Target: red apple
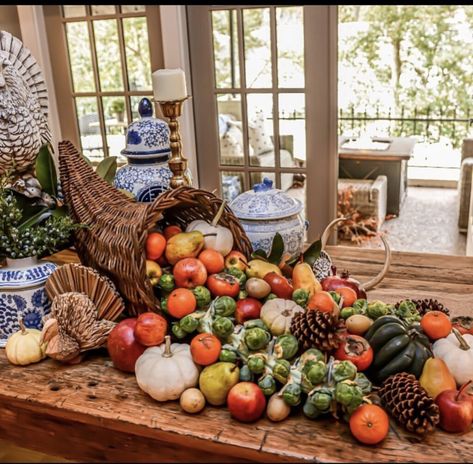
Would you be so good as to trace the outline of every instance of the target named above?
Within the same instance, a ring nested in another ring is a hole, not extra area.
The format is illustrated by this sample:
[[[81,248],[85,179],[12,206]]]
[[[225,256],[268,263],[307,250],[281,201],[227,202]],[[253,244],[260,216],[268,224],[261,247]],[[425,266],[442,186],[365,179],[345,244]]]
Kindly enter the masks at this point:
[[[122,321],[115,326],[108,336],[107,345],[108,351],[115,367],[123,371],[133,373],[135,370],[135,365],[136,361],[146,349],[146,346],[139,344],[135,337],[134,332],[137,320],[136,318],[129,318]]]
[[[239,324],[243,324],[245,321],[253,319],[259,319],[262,306],[262,304],[260,301],[254,298],[249,297],[237,301],[236,306],[235,316],[236,320]]]
[[[266,407],[266,399],[262,391],[255,383],[249,382],[240,382],[231,388],[227,397],[227,406],[232,416],[236,419],[243,422],[253,422],[260,418]]]
[[[274,293],[277,297],[285,299],[292,299],[292,294],[294,290],[292,286],[289,282],[284,276],[280,275],[275,272],[270,272],[264,276],[264,280],[270,285],[272,293]]]
[[[151,312],[141,313],[137,319],[134,331],[135,339],[141,344],[147,346],[158,346],[164,342],[164,338],[167,332],[167,321],[161,315]]]
[[[195,258],[184,258],[177,262],[174,267],[173,272],[176,287],[192,289],[200,285],[204,285],[207,279],[207,271],[203,263],[199,260]]]
[[[228,269],[235,268],[244,271],[247,266],[247,260],[245,256],[240,252],[235,250],[232,250],[225,258],[225,267]]]
[[[463,394],[464,390],[468,385],[468,382],[459,391],[451,389],[443,391],[436,397],[435,402],[439,407],[440,411],[440,424],[441,428],[448,432],[466,432],[470,430],[473,419],[473,404],[468,397]]]

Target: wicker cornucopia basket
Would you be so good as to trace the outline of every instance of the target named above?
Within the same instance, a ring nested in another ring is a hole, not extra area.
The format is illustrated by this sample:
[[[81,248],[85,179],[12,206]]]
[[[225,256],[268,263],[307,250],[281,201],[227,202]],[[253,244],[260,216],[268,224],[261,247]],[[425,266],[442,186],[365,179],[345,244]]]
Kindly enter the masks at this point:
[[[159,309],[159,301],[154,295],[153,289],[146,276],[146,266],[145,245],[148,232],[162,217],[167,222],[184,226],[195,219],[212,220],[222,203],[221,199],[208,191],[189,187],[182,187],[164,192],[153,203],[140,203],[132,200],[99,177],[87,163],[71,142],[65,140],[59,144],[59,166],[61,183],[66,203],[73,218],[85,226],[75,232],[75,246],[83,264],[94,268],[111,278],[126,301],[128,312],[133,315],[146,311]],[[252,249],[251,244],[239,222],[227,205],[219,223],[231,230],[235,242],[233,247],[249,257]]]

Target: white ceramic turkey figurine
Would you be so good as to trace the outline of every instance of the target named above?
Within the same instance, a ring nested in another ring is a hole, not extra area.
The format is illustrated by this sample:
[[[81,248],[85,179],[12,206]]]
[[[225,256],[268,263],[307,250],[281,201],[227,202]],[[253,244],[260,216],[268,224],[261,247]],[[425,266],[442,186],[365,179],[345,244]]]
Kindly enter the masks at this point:
[[[219,251],[224,257],[231,252],[233,248],[234,239],[231,230],[225,227],[217,225],[224,211],[226,202],[224,199],[217,213],[211,223],[209,223],[203,220],[194,220],[186,227],[186,232],[199,231],[204,235],[205,241],[204,247],[207,249],[213,249]]]
[[[0,31],[0,128],[0,176],[13,167],[16,173],[22,173],[33,170],[36,158],[42,146],[51,142],[51,136],[48,126],[48,99],[46,85],[39,66],[29,50],[25,48],[20,40],[5,31]]]
[[[197,384],[199,376],[199,368],[194,362],[192,358],[189,345],[185,344],[171,343],[169,334],[167,335],[163,344],[159,346],[146,349],[144,353],[137,359],[135,366],[135,373],[137,382],[140,388],[157,401],[177,400],[187,388],[193,387]]]

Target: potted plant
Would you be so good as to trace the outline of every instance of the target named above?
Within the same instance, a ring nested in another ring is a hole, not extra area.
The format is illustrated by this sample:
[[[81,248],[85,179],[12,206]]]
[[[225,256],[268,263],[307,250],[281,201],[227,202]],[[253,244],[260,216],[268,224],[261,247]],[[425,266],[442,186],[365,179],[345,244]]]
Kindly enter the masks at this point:
[[[123,122],[124,120],[125,108],[125,104],[123,99],[116,99],[111,102],[110,109],[111,113],[115,115],[118,122]]]

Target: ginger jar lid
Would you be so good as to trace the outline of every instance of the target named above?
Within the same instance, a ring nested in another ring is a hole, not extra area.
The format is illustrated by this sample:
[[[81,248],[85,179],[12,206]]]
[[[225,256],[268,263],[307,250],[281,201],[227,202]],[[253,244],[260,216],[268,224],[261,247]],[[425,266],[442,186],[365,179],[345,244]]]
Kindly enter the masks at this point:
[[[279,189],[273,188],[273,181],[265,177],[262,183],[254,185],[252,190],[247,191],[239,195],[231,202],[230,207],[239,219],[252,220],[258,220],[281,219],[300,213],[303,207],[301,202]]]
[[[147,97],[140,100],[138,108],[140,119],[131,123],[128,127],[126,138],[126,147],[120,154],[132,159],[144,159],[162,157],[167,157],[171,154],[170,145],[170,132],[168,124],[163,120],[153,117],[153,108],[152,103]]]

